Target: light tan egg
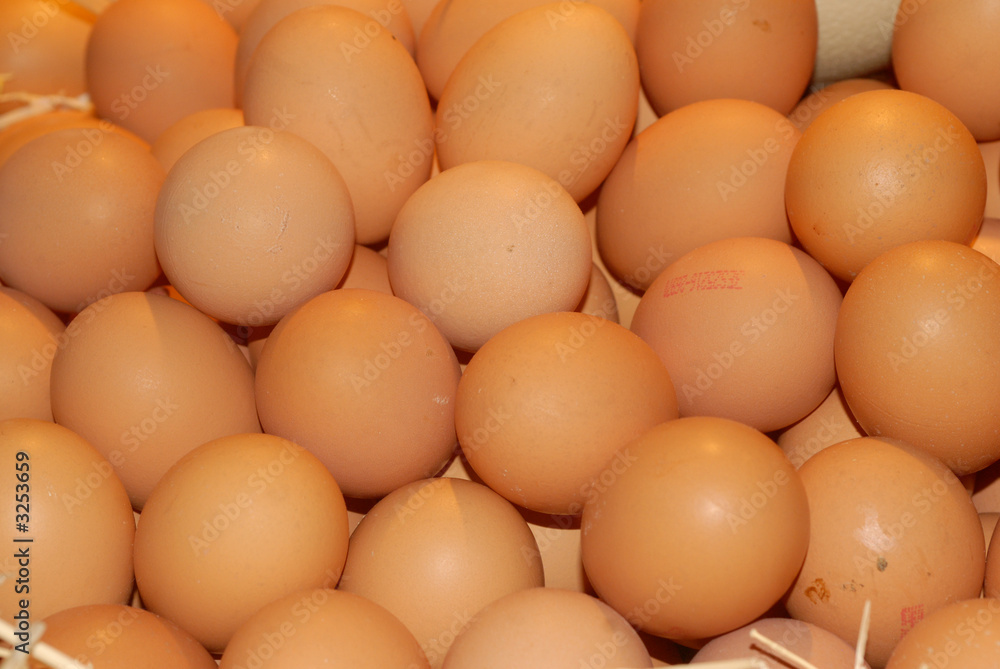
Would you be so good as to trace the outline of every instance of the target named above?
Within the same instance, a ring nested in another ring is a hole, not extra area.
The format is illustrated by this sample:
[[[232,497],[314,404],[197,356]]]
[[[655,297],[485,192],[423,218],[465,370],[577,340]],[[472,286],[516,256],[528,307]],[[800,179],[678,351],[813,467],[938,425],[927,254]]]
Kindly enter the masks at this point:
[[[166,171],[170,170],[180,157],[189,149],[201,140],[225,130],[244,125],[242,110],[222,108],[201,110],[181,119],[162,132],[152,144],[151,151]]]

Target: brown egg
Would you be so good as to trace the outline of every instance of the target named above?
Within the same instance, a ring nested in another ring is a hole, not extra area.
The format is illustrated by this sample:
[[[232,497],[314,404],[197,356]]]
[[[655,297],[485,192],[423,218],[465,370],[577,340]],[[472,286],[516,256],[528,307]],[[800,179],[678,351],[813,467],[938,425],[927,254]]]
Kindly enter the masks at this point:
[[[984,216],[992,218],[1000,218],[1000,140],[991,142],[979,142],[978,146],[983,157],[986,168],[987,182],[987,195]]]
[[[461,479],[439,478],[411,483],[387,495],[371,509],[352,535],[348,558],[339,588],[365,597],[388,609],[406,625],[421,645],[432,667],[441,667],[445,656],[455,639],[484,606],[514,591],[543,586],[543,571],[538,556],[538,548],[527,525],[512,505],[485,486]]]
[[[152,144],[151,150],[166,172],[170,170],[180,157],[189,149],[203,139],[228,129],[244,126],[242,110],[221,107],[220,109],[207,109],[195,112],[181,119],[162,132]]]
[[[575,311],[607,319],[615,323],[619,323],[618,310],[615,295],[608,279],[597,264],[593,263],[590,280],[586,291]]]
[[[50,374],[52,361],[60,340],[32,311],[9,293],[12,289],[4,287],[0,291],[0,420],[11,418],[29,418],[52,421],[50,389]]]
[[[248,18],[246,26],[240,34],[235,67],[235,80],[237,100],[242,100],[244,87],[252,56],[264,35],[281,20],[298,10],[319,4],[340,6],[355,10],[367,16],[369,20],[363,29],[363,35],[375,34],[385,29],[413,56],[415,48],[414,31],[408,14],[402,0],[261,0]]]
[[[687,2],[679,0],[643,0],[636,39],[644,89],[653,107],[660,115],[696,101],[717,98],[736,98],[757,101],[786,115],[795,105],[811,79],[818,41],[816,4],[811,0],[745,0],[701,2]]]
[[[980,142],[1000,139],[1000,72],[992,64],[1000,60],[1000,44],[994,38],[1000,27],[1000,16],[993,7],[978,0],[924,0],[901,4],[894,22],[892,37],[892,67],[901,89],[928,96],[950,109]]]
[[[387,260],[377,252],[368,247],[356,244],[347,270],[336,288],[358,289],[356,288],[379,291],[391,295],[392,290],[388,274]]]
[[[596,231],[597,208],[596,204],[587,208],[584,214],[591,236],[593,261],[606,280],[615,300],[616,322],[626,327],[630,327],[632,317],[641,297],[636,290],[626,285],[609,271],[600,255],[597,244]],[[591,289],[588,285],[588,295]],[[599,312],[594,315],[601,315]]]
[[[788,115],[789,119],[800,131],[804,131],[818,115],[838,102],[854,94],[874,90],[890,89],[895,88],[887,83],[876,79],[864,78],[858,78],[837,81],[812,92],[800,101]]]
[[[132,548],[135,529],[127,494],[107,461],[85,439],[65,428],[46,421],[18,418],[0,421],[0,455],[7,468],[5,493],[0,500],[0,518],[3,522],[0,535],[7,549],[0,561],[0,619],[11,622],[21,631],[22,600],[28,600],[27,615],[32,624],[62,609],[91,604],[124,604],[131,597],[133,580]]]
[[[448,653],[443,665],[444,669],[506,669],[513,666],[523,669],[548,669],[552,667],[652,667],[650,657],[637,633],[621,615],[599,600],[586,594],[547,587],[522,590],[503,597],[484,607],[474,618],[467,629],[458,636]]]
[[[503,21],[478,40],[457,65],[440,96],[436,114],[435,142],[442,170],[472,161],[503,160],[525,164],[545,173],[560,183],[578,203],[595,190],[609,173],[628,142],[636,118],[640,83],[634,47],[621,24],[605,11],[588,3],[569,3],[554,7],[550,4],[525,10]]]
[[[250,667],[266,667],[270,669],[298,669],[321,666],[330,669],[427,669],[429,665],[417,641],[402,622],[382,607],[367,599],[347,592],[329,589],[314,589],[296,592],[267,604],[237,630],[222,656],[220,669],[242,669]]]
[[[16,91],[42,95],[55,95],[77,96],[86,91],[84,64],[85,51],[95,16],[75,3],[40,0],[5,0],[0,6],[0,32],[4,37],[8,48],[0,49],[0,72],[4,73],[3,93]],[[6,111],[10,108],[5,104],[0,111]]]
[[[410,17],[415,37],[418,40],[422,30],[429,16],[437,4],[437,0],[402,0],[402,3]]]
[[[841,441],[866,436],[851,412],[838,384],[816,409],[804,418],[782,431],[777,437],[776,441],[797,469],[811,457],[823,449]]]
[[[355,209],[358,244],[374,244],[386,239],[396,215],[406,200],[429,177],[433,152],[433,114],[419,71],[404,47],[387,30],[370,31],[371,17],[341,6],[316,6],[297,11],[280,21],[261,41],[249,67],[243,98],[246,123],[288,130],[315,144],[330,158],[347,183]],[[329,58],[317,59],[316,54],[328,51],[331,45],[336,45]]]
[[[1000,293],[997,289],[1000,266],[984,255],[965,246],[947,241],[913,242],[886,252],[861,271],[845,296],[836,327],[836,360],[838,377],[850,409],[867,434],[901,439],[939,457],[960,476],[978,471],[1000,458],[1000,419],[992,399],[1000,390],[1000,350],[993,343],[992,333],[1000,327]]]
[[[873,666],[884,666],[897,642],[923,618],[950,602],[980,595],[985,558],[981,524],[967,492],[952,472],[933,456],[904,442],[868,437],[838,443],[815,455],[798,470],[808,495],[811,520],[811,535],[806,560],[785,604],[793,617],[821,626],[845,639],[856,639],[865,600],[872,602],[866,660]]]
[[[44,618],[45,629],[43,641],[85,665],[89,664],[93,669],[132,669],[139,666],[149,669],[213,669],[217,666],[211,655],[189,634],[167,619],[141,609],[123,605],[92,605],[66,609]],[[47,665],[36,661],[31,663],[32,669],[47,669]]]
[[[1000,263],[1000,219],[996,218],[984,218],[982,224],[976,237],[972,244],[972,248],[982,253],[995,262]]]
[[[904,243],[926,239],[940,239],[970,244],[983,218],[986,193],[986,178],[983,162],[973,137],[952,113],[929,98],[905,91],[879,90],[855,94],[828,109],[812,123],[796,146],[789,164],[785,196],[789,220],[801,245],[836,277],[851,282],[861,269],[880,254]]]
[[[530,316],[556,311],[572,311],[584,296],[592,272],[592,247],[582,213],[565,189],[540,171],[513,162],[478,161],[457,166],[426,183],[407,201],[396,220],[390,236],[387,256],[389,277],[394,293],[424,311],[454,347],[474,352],[500,330]]]
[[[155,488],[141,514],[135,538],[135,578],[146,608],[177,623],[213,653],[221,652],[237,629],[266,603],[305,588],[335,587],[346,559],[348,537],[347,514],[341,490],[320,461],[298,445],[273,435],[243,434],[216,439],[194,449],[172,467]]]
[[[936,611],[917,624],[898,644],[888,661],[885,669],[920,669],[924,667],[961,667],[965,669],[990,669],[997,664],[1000,629],[1000,599],[992,598],[977,599],[956,602]]]
[[[751,658],[761,661],[767,669],[786,669],[789,665],[772,651],[761,646],[749,633],[754,630],[817,667],[825,669],[863,669],[855,666],[855,647],[836,635],[819,626],[797,620],[781,618],[765,618],[754,622],[710,641],[696,653],[692,660],[692,664]],[[863,663],[863,667],[867,668],[869,664]]]
[[[165,173],[146,148],[120,134],[100,128],[70,128],[51,132],[29,142],[8,159],[0,175],[0,272],[5,284],[28,293],[55,311],[77,312],[94,301],[111,294],[148,288],[160,272],[153,245],[153,210]]]
[[[225,322],[253,326],[270,325],[311,298],[336,286],[346,271],[354,249],[355,215],[346,183],[329,159],[318,148],[292,133],[261,127],[245,126],[222,131],[194,145],[174,164],[160,192],[155,215],[155,245],[163,270],[173,286],[198,309]]]
[[[620,452],[627,460],[609,480],[601,480],[589,494],[582,519],[582,553],[587,573],[598,595],[639,629],[686,643],[731,631],[764,614],[787,591],[802,564],[809,538],[809,509],[800,477],[774,442],[748,426],[724,418],[694,417],[674,420],[651,429]]]
[[[213,8],[219,16],[223,18],[232,25],[238,35],[244,29],[249,17],[252,12],[260,2],[260,0],[200,0]]]
[[[676,389],[681,416],[712,415],[738,420],[766,432],[783,428],[805,417],[825,399],[836,382],[832,342],[841,294],[833,279],[809,255],[780,241],[760,238],[735,238],[709,243],[682,256],[661,273],[644,295],[633,318],[631,330],[648,342],[664,362]]]
[[[264,431],[293,440],[317,456],[330,470],[347,496],[365,498],[380,497],[403,485],[436,474],[450,458],[456,441],[454,420],[455,400],[460,372],[453,350],[431,322],[416,308],[395,296],[364,289],[339,289],[318,296],[281,321],[268,338],[257,366],[256,381],[257,406]]]
[[[87,48],[86,63],[88,88],[98,114],[132,131],[150,143],[177,121],[199,110],[234,106],[233,77],[237,37],[234,29],[209,7],[198,0],[117,0],[101,13],[95,24]]]
[[[436,99],[440,98],[448,79],[461,59],[482,36],[504,20],[522,11],[551,3],[547,0],[508,0],[504,2],[491,2],[487,0],[453,0],[447,3],[436,3],[426,21],[426,30],[421,33],[416,58],[431,96]],[[593,4],[605,10],[621,23],[630,40],[634,42],[640,4],[637,0],[588,0]]]
[[[0,286],[0,293],[12,298],[30,311],[46,328],[53,337],[56,337],[64,331],[66,327],[62,320],[51,310],[38,300],[30,295],[9,287]],[[50,352],[49,359],[54,353],[54,349]]]
[[[90,305],[69,324],[52,364],[52,408],[55,420],[84,436],[108,459],[125,486],[136,509],[141,509],[157,481],[180,457],[202,443],[225,435],[259,431],[253,393],[253,379],[249,364],[226,333],[199,311],[172,298],[144,293],[121,293]]]
[[[992,536],[1000,518],[1000,513],[994,512],[988,512],[986,513],[980,512],[979,515],[983,530],[985,543],[986,547],[990,546]]]
[[[113,132],[123,135],[148,148],[148,144],[132,133],[107,121],[98,119],[91,114],[70,110],[60,110],[33,116],[7,127],[0,132],[0,166],[6,163],[10,156],[23,146],[32,140],[54,131],[72,127],[85,128],[100,128],[104,133]]]
[[[692,249],[720,239],[750,236],[765,237],[790,243],[792,238],[784,202],[785,178],[789,159],[800,134],[783,115],[763,105],[743,100],[713,100],[692,104],[662,117],[632,141],[602,187],[597,209],[597,240],[601,256],[609,269],[626,284],[644,291],[669,264]]]
[[[534,316],[510,326],[491,338],[473,357],[459,381],[455,412],[458,439],[470,464],[485,483],[512,502],[542,513],[578,515],[592,494],[591,487],[614,477],[632,461],[618,450],[654,426],[677,417],[677,400],[669,374],[648,344],[628,330],[603,318],[572,312]]]

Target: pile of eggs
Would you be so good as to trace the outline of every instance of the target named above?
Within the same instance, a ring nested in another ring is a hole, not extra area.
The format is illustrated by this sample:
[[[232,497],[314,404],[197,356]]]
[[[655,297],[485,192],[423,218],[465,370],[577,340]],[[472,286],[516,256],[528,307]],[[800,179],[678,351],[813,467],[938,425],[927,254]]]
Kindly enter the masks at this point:
[[[1000,550],[991,539],[1000,503],[1000,56],[1000,15],[987,0],[506,0],[6,0],[0,8],[0,115],[0,625],[4,666],[174,669],[644,667],[746,660],[722,666],[850,668],[995,667],[1000,663]]]

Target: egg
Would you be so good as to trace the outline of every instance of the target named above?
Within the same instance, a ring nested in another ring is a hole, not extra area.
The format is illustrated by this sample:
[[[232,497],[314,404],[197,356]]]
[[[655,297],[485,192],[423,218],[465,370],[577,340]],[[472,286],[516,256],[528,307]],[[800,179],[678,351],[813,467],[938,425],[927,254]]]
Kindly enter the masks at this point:
[[[873,666],[884,666],[896,644],[926,616],[952,602],[980,595],[985,561],[982,526],[968,494],[956,476],[940,460],[904,442],[866,437],[838,443],[815,455],[798,469],[809,500],[811,524],[808,553],[785,604],[793,617],[822,627],[846,639],[856,638],[865,600],[871,600],[871,620],[865,659]]]
[[[868,664],[863,662],[861,667],[855,666],[855,648],[849,643],[822,627],[798,620],[778,618],[764,618],[714,639],[701,648],[692,659],[691,664],[751,658],[761,661],[767,669],[786,669],[787,663],[774,652],[762,646],[750,633],[754,630],[805,660],[825,669],[868,669]]]
[[[409,196],[429,178],[434,150],[432,110],[418,69],[406,49],[370,17],[354,10],[335,6],[314,6],[297,11],[277,23],[261,40],[249,67],[243,97],[244,114],[248,124],[287,130],[313,143],[329,157],[346,181],[356,211],[356,242],[367,245],[384,241],[400,208]],[[335,45],[329,58],[319,59],[315,54],[324,52]]]
[[[788,115],[789,119],[800,131],[804,131],[818,115],[841,100],[857,93],[873,90],[882,90],[895,88],[891,85],[873,78],[858,78],[856,79],[847,79],[828,84],[810,93],[802,99]]]
[[[553,514],[544,514],[517,507],[519,511],[528,524],[537,544],[543,570],[545,588],[556,588],[590,594],[594,594],[582,564],[580,517],[576,516]]]
[[[590,280],[586,291],[575,311],[607,319],[615,323],[619,323],[619,318],[616,297],[608,279],[597,264],[593,262]]]
[[[189,115],[179,120],[161,133],[152,144],[151,149],[154,156],[167,172],[187,150],[202,140],[221,131],[243,126],[244,124],[242,111],[237,109],[220,108],[202,110]]]
[[[974,138],[954,114],[933,100],[914,93],[895,90],[874,90],[850,96],[816,117],[795,147],[788,168],[785,197],[789,220],[800,244],[837,278],[850,282],[876,256],[904,243],[926,239],[938,239],[970,244],[982,221],[986,195],[986,173]]]
[[[87,87],[99,116],[110,120],[135,133],[150,143],[174,123],[197,110],[234,106],[233,76],[237,37],[233,28],[206,4],[197,0],[117,0],[101,13],[94,25],[87,47],[86,58]]]
[[[439,478],[411,483],[388,494],[371,509],[352,534],[347,562],[339,589],[370,599],[398,617],[417,638],[432,667],[441,667],[450,646],[484,606],[512,592],[543,586],[543,572],[533,534],[514,506],[483,485],[455,478]]]
[[[728,632],[755,620],[779,600],[794,581],[806,555],[811,517],[804,486],[792,465],[773,441],[749,426],[724,418],[700,416],[673,420],[654,427],[622,449],[623,462],[607,480],[601,480],[584,506],[582,522],[582,552],[585,569],[597,594],[636,627],[644,631],[696,646],[704,639]]]
[[[440,98],[448,79],[461,59],[484,34],[504,20],[520,12],[546,4],[550,4],[548,0],[518,0],[499,3],[480,0],[454,0],[447,3],[436,3],[428,16],[419,42],[416,59],[431,96],[436,99]],[[606,10],[621,23],[630,40],[634,42],[640,4],[637,0],[597,0],[591,3]]]
[[[513,666],[525,669],[545,669],[556,666],[599,666],[639,668],[653,666],[641,639],[625,618],[601,601],[586,594],[546,587],[521,590],[502,597],[480,610],[466,630],[459,634],[444,660],[443,669],[504,669]]]
[[[335,480],[318,459],[294,443],[273,435],[237,434],[203,443],[176,463],[153,490],[141,514],[135,537],[135,579],[145,608],[178,624],[214,654],[223,651],[234,633],[266,603],[306,588],[334,588],[341,574],[347,554],[348,522],[343,496]]]
[[[937,101],[954,113],[975,137],[977,141],[992,141],[1000,138],[1000,74],[992,64],[1000,60],[1000,45],[992,38],[1000,27],[1000,14],[987,4],[976,0],[923,0],[919,2],[905,2],[900,5],[893,23],[892,44],[892,67],[901,89],[921,94]]]
[[[574,310],[585,294],[592,272],[591,243],[582,212],[566,190],[544,173],[521,164],[498,161],[476,161],[451,168],[422,186],[403,206],[390,233],[387,256],[389,277],[393,292],[425,313],[454,347],[473,352],[499,331],[525,318],[543,313]]]
[[[0,174],[0,272],[5,284],[28,293],[53,310],[74,313],[109,294],[146,289],[161,272],[153,245],[153,210],[165,173],[146,147],[102,126],[98,128],[67,128],[50,132],[29,142],[9,158]]]
[[[828,446],[851,439],[866,436],[851,412],[841,389],[838,384],[817,408],[801,420],[786,428],[777,436],[776,441],[797,469],[808,459]]]
[[[127,493],[108,462],[86,439],[64,427],[39,419],[17,418],[0,421],[0,454],[7,470],[6,494],[0,500],[3,540],[8,549],[0,560],[0,572],[6,576],[0,584],[0,618],[11,622],[27,604],[29,620],[34,623],[66,608],[95,604],[124,604],[131,598],[133,579],[133,543],[135,528]]]
[[[499,160],[517,162],[541,171],[557,181],[578,203],[595,190],[611,170],[628,141],[637,114],[639,74],[634,48],[623,26],[607,12],[587,2],[535,6],[506,19],[481,37],[459,62],[440,95],[436,116],[435,141],[442,170],[472,161]]]
[[[354,251],[347,269],[337,288],[358,288],[378,291],[392,295],[392,290],[388,274],[387,259],[377,252],[367,247],[360,245],[355,245]]]
[[[643,0],[636,37],[636,45],[644,89],[654,109],[661,115],[693,102],[719,98],[734,98],[751,100],[768,106],[786,115],[799,100],[812,75],[817,45],[817,9],[814,0],[717,0],[693,3],[682,0]]]
[[[426,669],[429,665],[419,644],[403,623],[384,608],[369,600],[345,591],[329,589],[306,589],[277,599],[264,606],[236,631],[221,658],[220,669],[241,669],[245,667],[265,666],[269,669],[295,669],[322,665],[331,669],[385,669],[389,668]]]
[[[796,248],[772,239],[743,237],[714,241],[685,254],[660,274],[645,293],[633,317],[631,329],[656,351],[665,365],[676,390],[680,416],[713,415],[739,421],[763,431],[779,430],[805,417],[827,397],[835,383],[834,336],[836,321],[842,298],[838,286],[816,261]]]
[[[51,363],[57,349],[59,332],[53,332],[48,325],[12,294],[14,290],[3,286],[0,290],[0,420],[12,418],[30,418],[52,421],[50,386]]]
[[[987,182],[987,195],[984,216],[993,219],[1000,218],[1000,140],[990,142],[979,142],[978,146],[983,157],[986,168]]]
[[[258,413],[265,432],[291,439],[317,456],[333,474],[348,497],[380,498],[402,485],[435,475],[450,458],[456,442],[454,412],[460,370],[453,349],[425,315],[398,297],[367,289],[340,289],[318,295],[278,323],[261,352],[255,377]]]
[[[917,669],[934,666],[959,666],[971,669],[986,669],[995,665],[1000,643],[1000,599],[992,598],[960,600],[931,614],[915,626],[900,642],[893,652],[885,669]]]
[[[355,224],[354,208],[345,180],[327,157],[312,144],[292,133],[245,125],[220,132],[194,145],[174,164],[160,191],[156,206],[154,230],[156,253],[170,283],[198,309],[225,322],[256,327],[270,325],[311,298],[336,286],[346,271],[354,248]]]
[[[960,476],[975,472],[1000,459],[1000,418],[990,397],[1000,391],[1000,364],[991,335],[1000,325],[1000,293],[997,288],[1000,266],[986,256],[963,245],[946,241],[911,242],[884,253],[862,270],[846,294],[837,319],[835,349],[838,378],[851,411],[867,434],[904,440],[940,458]]]
[[[211,655],[189,634],[167,619],[136,607],[106,604],[67,608],[44,618],[45,628],[43,641],[84,665],[89,665],[94,669],[130,669],[138,665],[152,669],[212,669],[217,666]],[[40,662],[32,662],[31,669],[44,669],[48,666]]]
[[[236,57],[235,73],[236,99],[241,100],[251,59],[256,48],[266,33],[282,19],[298,10],[318,4],[326,4],[346,7],[367,15],[370,19],[365,27],[365,31],[375,31],[388,30],[412,56],[415,49],[415,39],[413,27],[402,0],[331,0],[320,2],[313,0],[260,0],[254,10],[249,16],[246,24],[240,34]]]
[[[141,509],[156,483],[180,457],[206,441],[231,434],[260,431],[253,395],[253,375],[245,357],[218,325],[192,307],[166,296],[131,292],[110,296],[91,305],[70,322],[52,361],[52,409],[55,420],[85,437],[106,457],[122,481],[135,508]]]
[[[700,101],[665,115],[631,141],[602,187],[597,205],[596,237],[601,256],[610,271],[624,283],[642,292],[670,263],[699,246],[724,238],[755,236],[791,243],[792,237],[783,199],[787,165],[800,134],[784,116],[763,105],[746,100],[724,100]]]
[[[455,412],[457,435],[468,462],[485,483],[512,502],[543,513],[578,515],[592,494],[592,487],[612,478],[631,461],[628,455],[617,454],[618,450],[654,426],[677,417],[677,400],[670,376],[649,345],[629,330],[601,318],[577,313],[552,313],[525,319],[493,336],[473,357],[459,381]]]

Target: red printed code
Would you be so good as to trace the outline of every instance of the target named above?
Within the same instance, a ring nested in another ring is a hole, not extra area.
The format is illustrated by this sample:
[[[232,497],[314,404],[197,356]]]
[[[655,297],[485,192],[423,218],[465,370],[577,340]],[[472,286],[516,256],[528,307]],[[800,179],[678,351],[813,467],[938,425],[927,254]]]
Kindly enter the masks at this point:
[[[901,626],[901,633],[905,634],[924,618],[924,606],[921,604],[913,606],[904,607],[900,610]]]
[[[663,293],[664,297],[690,292],[709,290],[742,290],[741,282],[745,274],[745,270],[714,270],[687,274],[672,278],[668,281]]]

